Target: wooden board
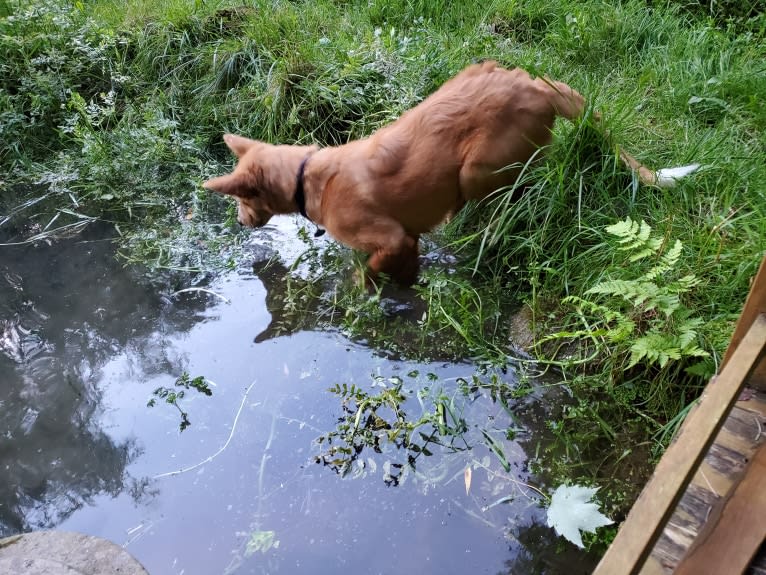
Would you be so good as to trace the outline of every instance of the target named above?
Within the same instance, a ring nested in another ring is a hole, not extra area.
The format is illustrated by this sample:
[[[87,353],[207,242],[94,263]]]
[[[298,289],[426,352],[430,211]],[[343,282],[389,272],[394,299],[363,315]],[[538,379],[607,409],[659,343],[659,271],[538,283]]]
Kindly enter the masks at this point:
[[[678,435],[658,464],[652,477],[634,505],[612,544],[595,570],[593,575],[618,575],[639,573],[672,513],[738,397],[746,381],[760,360],[766,341],[766,315],[757,314],[719,375],[707,385],[699,402],[689,413]]]
[[[736,326],[722,363],[722,369],[729,360],[742,339],[758,315],[766,312],[766,257],[764,257],[751,288]],[[749,382],[749,386],[759,389],[766,390],[766,361],[762,361],[752,374]]]
[[[735,405],[694,477],[665,527],[640,575],[670,575],[693,543],[709,518],[713,516],[716,507],[734,490],[748,463],[766,439],[766,392],[749,393]],[[660,571],[648,569],[651,564],[656,564]]]
[[[676,575],[728,574],[733,575],[744,572],[766,536],[766,455],[766,448],[761,446],[748,466],[744,476],[726,500],[721,502],[707,520],[703,529],[698,535],[693,546],[689,549],[675,571]]]

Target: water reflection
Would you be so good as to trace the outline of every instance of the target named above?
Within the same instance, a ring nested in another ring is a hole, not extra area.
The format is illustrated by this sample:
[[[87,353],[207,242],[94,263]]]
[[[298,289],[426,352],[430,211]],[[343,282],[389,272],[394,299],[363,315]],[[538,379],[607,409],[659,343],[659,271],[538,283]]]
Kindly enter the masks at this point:
[[[140,358],[142,372],[164,372],[175,367],[156,337],[157,331],[189,329],[201,307],[167,315],[168,300],[160,296],[146,279],[136,276],[136,272],[115,264],[113,246],[104,238],[107,230],[93,228],[76,239],[37,245],[3,247],[0,268],[0,378],[4,382],[0,389],[0,462],[0,535],[55,526],[99,494],[117,495],[132,483],[125,469],[141,453],[134,437],[116,441],[99,426],[103,396],[101,367],[116,354],[132,348],[134,358]]]
[[[101,536],[126,546],[152,573],[196,575],[288,572],[337,573],[340,569],[369,573],[400,572],[575,573],[591,563],[579,554],[558,562],[553,534],[541,525],[542,515],[526,469],[527,449],[536,449],[529,422],[547,417],[547,408],[532,395],[512,402],[519,432],[514,439],[504,436],[512,414],[483,386],[461,389],[461,380],[470,380],[476,367],[453,362],[419,363],[382,355],[335,332],[306,331],[308,324],[279,325],[278,308],[285,299],[279,264],[254,276],[249,268],[229,275],[206,287],[223,297],[200,291],[175,294],[181,286],[116,265],[109,242],[95,241],[104,230],[91,230],[91,235],[51,245],[29,246],[0,251],[0,320],[3,326],[0,402],[2,468],[0,472],[0,533],[8,534],[40,527],[59,527]],[[323,452],[316,439],[333,431],[344,414],[342,398],[327,389],[346,382],[373,396],[396,379],[403,382],[408,418],[436,412],[436,398],[444,397],[467,427],[462,449],[434,448],[394,488],[386,485],[386,469],[408,462],[408,452],[391,445],[360,451],[343,478],[313,461]],[[193,425],[179,434],[177,412],[145,406],[154,388],[171,386],[182,371],[208,378],[214,395],[193,394],[183,399]],[[508,473],[480,430],[501,445]],[[465,469],[472,468],[472,486],[466,488]],[[511,382],[513,374],[496,374]]]
[[[90,425],[98,404],[98,396],[72,373],[63,374],[58,382],[55,377],[44,377],[39,385],[32,383],[34,376],[19,375],[6,360],[0,360],[0,371],[4,379],[0,397],[3,437],[0,443],[0,458],[3,462],[0,479],[0,534],[8,535],[16,532],[55,526],[75,510],[92,500],[94,495],[104,492],[115,495],[125,487],[125,468],[137,453],[132,442],[115,443],[101,430]],[[40,369],[41,357],[32,371],[61,370],[49,363]]]

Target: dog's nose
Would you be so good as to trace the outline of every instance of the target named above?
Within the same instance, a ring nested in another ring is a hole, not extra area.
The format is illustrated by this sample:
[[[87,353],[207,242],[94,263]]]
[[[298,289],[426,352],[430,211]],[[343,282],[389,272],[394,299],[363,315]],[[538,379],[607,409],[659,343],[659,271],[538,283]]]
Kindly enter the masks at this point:
[[[244,225],[240,219],[237,219],[237,222],[240,227],[243,227]]]

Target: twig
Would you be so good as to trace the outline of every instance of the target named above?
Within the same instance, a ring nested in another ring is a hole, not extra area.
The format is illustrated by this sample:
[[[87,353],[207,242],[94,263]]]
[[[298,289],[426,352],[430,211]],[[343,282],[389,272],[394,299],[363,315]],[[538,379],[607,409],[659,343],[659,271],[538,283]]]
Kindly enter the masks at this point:
[[[489,527],[496,530],[498,529],[498,526],[484,517],[462,505],[457,499],[452,499],[451,501],[456,507],[460,508],[463,512],[476,519],[480,521]]]
[[[83,220],[64,225],[49,231],[44,231],[19,242],[12,242],[0,243],[0,247],[16,246],[27,245],[51,238],[54,239],[59,239],[56,232],[68,232],[73,235],[98,218],[90,218],[92,219]]]
[[[215,453],[204,460],[197,463],[189,467],[182,468],[175,471],[163,473],[153,476],[152,480],[176,475],[190,471],[210,462],[224,451],[228,446],[234,434],[238,420],[248,395],[251,389],[255,384],[257,380],[254,380],[247,388],[233,422],[230,434],[223,446]]]
[[[500,474],[493,471],[492,469],[478,461],[474,460],[476,466],[480,467],[493,477],[499,477],[504,480],[510,481],[520,488],[525,487],[534,491],[540,495],[545,500],[549,501],[550,497],[540,489],[530,484],[517,479],[507,474]],[[495,505],[502,502],[506,498],[502,498],[496,502],[487,506],[486,506],[484,510],[494,506]],[[527,493],[520,489],[522,495],[531,499]]]
[[[193,287],[185,288],[172,293],[171,295],[175,296],[182,293],[191,292],[204,292],[215,296],[223,300],[226,303],[230,305],[231,301],[222,295],[211,290],[205,288]]]

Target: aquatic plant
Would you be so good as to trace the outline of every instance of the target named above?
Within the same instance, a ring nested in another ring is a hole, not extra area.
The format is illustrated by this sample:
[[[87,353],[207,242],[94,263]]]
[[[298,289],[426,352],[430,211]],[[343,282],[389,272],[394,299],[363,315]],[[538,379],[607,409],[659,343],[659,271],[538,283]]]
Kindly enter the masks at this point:
[[[365,467],[367,459],[362,456],[366,449],[378,453],[386,453],[389,458],[384,467],[386,484],[397,485],[406,469],[415,470],[418,458],[431,456],[436,445],[456,452],[470,447],[462,436],[468,430],[466,422],[458,413],[454,403],[449,397],[439,394],[434,400],[434,409],[425,411],[416,419],[408,418],[403,406],[408,398],[403,389],[404,380],[396,376],[389,378],[375,377],[379,392],[374,395],[353,384],[336,384],[328,390],[340,397],[343,413],[336,428],[316,439],[322,452],[315,456],[315,461],[329,467],[343,477],[355,470],[355,465]],[[391,449],[403,451],[402,455],[388,453]],[[455,443],[459,438],[463,446]]]
[[[182,432],[191,425],[187,412],[181,408],[179,401],[185,397],[186,391],[193,389],[206,396],[212,396],[212,390],[208,382],[203,376],[199,376],[192,378],[185,370],[176,380],[172,388],[161,386],[155,389],[152,393],[153,397],[147,402],[147,407],[154,407],[158,399],[163,401],[168,404],[174,406],[178,411],[181,418],[178,429]]]

